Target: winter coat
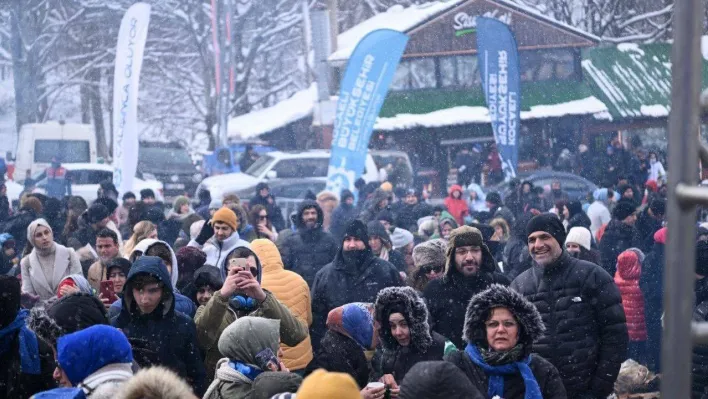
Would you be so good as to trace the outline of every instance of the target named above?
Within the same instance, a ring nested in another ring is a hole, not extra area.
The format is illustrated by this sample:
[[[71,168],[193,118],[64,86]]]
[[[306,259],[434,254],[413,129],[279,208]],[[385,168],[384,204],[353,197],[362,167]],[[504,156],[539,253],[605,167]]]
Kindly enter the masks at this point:
[[[418,203],[414,205],[405,204],[398,212],[396,216],[395,223],[400,228],[413,230],[417,229],[417,221],[421,218],[432,215],[434,211],[432,206],[424,202],[419,199]]]
[[[357,269],[349,268],[345,263],[342,257],[343,248],[340,248],[334,260],[319,271],[315,277],[311,290],[313,317],[313,322],[310,333],[314,347],[317,348],[325,333],[327,316],[330,310],[348,303],[357,302],[373,303],[380,289],[400,285],[401,281],[398,271],[388,262],[374,256],[370,249],[361,267]]]
[[[353,205],[349,205],[345,203],[341,203],[333,212],[331,217],[330,232],[336,242],[342,242],[344,238],[344,232],[347,225],[353,220],[357,218],[358,213],[356,209]]]
[[[483,399],[487,397],[481,394],[472,384],[462,371],[452,363],[444,361],[428,361],[421,362],[412,367],[400,385],[400,399],[416,399],[420,398],[433,399]]]
[[[639,249],[646,253],[652,250],[654,243],[654,234],[663,227],[662,225],[662,221],[655,218],[650,215],[648,206],[645,210],[640,213],[635,224],[639,238]]]
[[[626,357],[628,341],[627,327],[620,294],[611,276],[599,266],[573,258],[564,251],[556,262],[542,268],[536,264],[513,281],[511,287],[532,302],[542,315],[546,329],[545,335],[534,344],[534,351],[557,367],[565,386],[569,399],[585,393],[591,393],[598,397],[606,397],[611,393],[622,362]]]
[[[377,349],[372,361],[373,379],[377,380],[385,374],[392,374],[395,380],[400,384],[408,371],[418,362],[442,360],[445,350],[446,338],[430,330],[427,307],[423,301],[411,287],[390,287],[381,291],[377,297],[375,305],[375,319],[380,326],[379,331],[379,337],[381,344]],[[401,346],[392,335],[389,323],[390,314],[401,312],[407,323],[410,333],[410,343],[405,347]]]
[[[309,287],[302,277],[293,272],[285,270],[279,253],[274,243],[266,239],[260,239],[252,242],[252,247],[262,265],[263,270],[262,281],[262,287],[272,292],[276,299],[288,308],[293,315],[304,325],[309,328],[312,323],[312,313]],[[309,335],[293,348],[284,344],[280,346],[283,351],[282,361],[289,370],[300,370],[305,368],[313,358],[311,341]]]
[[[269,215],[270,221],[277,231],[280,231],[286,228],[286,225],[281,208],[277,204],[274,196],[270,194],[266,197],[262,197],[257,193],[250,201],[248,205],[251,208],[256,205],[261,205],[265,207],[268,215]],[[272,200],[272,203],[269,201]]]
[[[124,383],[116,399],[166,398],[194,398],[192,391],[189,385],[171,371],[163,367],[151,367],[140,371],[132,378]]]
[[[136,352],[136,347],[145,349],[145,356],[136,355],[136,360],[143,368],[152,365],[162,365],[171,369],[192,386],[196,394],[201,395],[205,388],[205,371],[201,354],[197,346],[197,339],[195,325],[191,318],[175,310],[175,300],[169,274],[161,259],[150,256],[143,256],[135,261],[129,273],[124,289],[123,300],[125,304],[118,315],[110,320],[114,327],[121,329],[128,338]],[[163,300],[151,314],[141,314],[133,296],[133,285],[136,275],[147,274],[155,277],[163,283]]]
[[[505,275],[496,272],[497,266],[488,248],[483,244],[482,251],[482,263],[480,270],[476,276],[465,278],[457,269],[454,263],[454,248],[448,247],[444,276],[428,283],[423,293],[430,315],[431,328],[453,342],[457,348],[463,348],[462,332],[464,324],[465,310],[470,299],[476,294],[484,290],[494,283],[507,285],[511,282]],[[451,235],[450,242],[454,239]]]
[[[2,365],[0,375],[0,398],[6,399],[21,398],[28,398],[38,392],[44,391],[55,387],[55,382],[53,376],[55,365],[53,350],[44,340],[37,338],[40,367],[40,374],[31,374],[22,372],[21,367],[20,344],[19,333],[15,331],[14,336],[10,337],[8,348],[5,352],[0,351],[0,365]]]
[[[222,332],[239,317],[252,316],[280,320],[280,326],[281,342],[291,346],[295,346],[307,338],[307,328],[290,311],[287,307],[278,301],[272,293],[264,290],[267,298],[254,309],[249,311],[236,309],[230,303],[230,298],[223,297],[220,291],[216,291],[207,304],[198,308],[194,319],[197,329],[197,336],[199,347],[205,355],[205,363],[210,380],[212,377],[218,361],[221,357],[217,344]],[[259,274],[261,274],[261,262],[257,259]]]
[[[662,330],[661,318],[663,313],[663,277],[665,254],[665,245],[667,228],[662,228],[654,234],[654,246],[651,252],[647,255],[643,264],[642,274],[640,280],[640,286],[644,294],[647,331],[648,337],[647,346],[649,358],[648,361],[652,371],[658,372],[660,365],[660,354]]]
[[[612,220],[611,215],[608,208],[603,201],[596,200],[589,206],[586,212],[591,221],[590,229],[593,236],[596,236],[597,231],[604,225],[608,223]]]
[[[367,200],[366,201],[360,214],[358,219],[364,222],[365,224],[373,220],[375,220],[379,212],[384,209],[378,207],[378,204],[384,200],[388,199],[390,195],[389,193],[381,189],[376,189],[373,193],[372,197]]]
[[[17,253],[21,255],[27,243],[27,231],[29,224],[40,216],[33,210],[27,207],[25,208],[21,208],[18,213],[8,219],[2,227],[2,232],[11,234],[15,240],[16,244],[15,246]],[[54,233],[58,234],[59,232]]]
[[[469,210],[466,201],[462,197],[462,188],[458,185],[454,185],[450,187],[448,197],[445,197],[444,204],[448,211],[455,219],[459,225],[464,224],[464,218],[469,215]],[[456,199],[452,196],[454,192],[460,192],[460,197]]]
[[[613,277],[616,270],[616,264],[618,256],[627,249],[640,246],[640,242],[638,233],[635,227],[613,219],[608,225],[604,232],[599,247],[602,263],[602,267]]]
[[[192,239],[187,246],[195,247],[201,249],[207,256],[206,264],[215,266],[222,271],[227,255],[238,247],[245,247],[249,248],[250,244],[246,241],[241,239],[238,233],[234,232],[231,236],[222,242],[220,242],[214,237],[210,238],[203,246]]]
[[[305,200],[299,206],[296,218],[297,232],[287,237],[279,248],[286,270],[290,270],[300,275],[307,283],[311,287],[314,281],[316,273],[333,260],[337,250],[337,244],[334,240],[333,236],[322,228],[324,217],[323,212],[315,201]],[[302,215],[305,209],[314,207],[318,216],[316,228],[308,229],[302,221]]]
[[[644,297],[639,284],[640,277],[642,273],[642,263],[632,251],[625,251],[619,257],[617,264],[617,270],[615,274],[614,280],[620,292],[622,300],[622,304],[625,314],[629,338],[630,341],[647,341],[647,332],[645,320],[645,314]]]
[[[327,330],[322,339],[312,361],[306,369],[305,376],[320,368],[333,372],[340,372],[349,374],[355,379],[360,388],[366,386],[369,380],[370,372],[370,368],[363,349],[355,340],[343,334],[331,330]]]
[[[708,346],[702,346],[698,345],[693,347],[692,362],[692,398],[697,399],[703,399],[708,398]],[[698,322],[708,322],[708,278],[704,278],[695,282],[695,296],[696,300],[693,313],[693,321]]]
[[[77,274],[82,274],[81,266],[76,252],[72,249],[59,244],[53,243],[54,249],[52,254],[45,254],[36,248],[29,254],[20,260],[20,264],[22,279],[22,291],[39,296],[40,300],[47,300],[57,295],[57,290],[61,282],[70,275]],[[52,276],[46,276],[42,268],[42,264],[46,265],[53,259]]]

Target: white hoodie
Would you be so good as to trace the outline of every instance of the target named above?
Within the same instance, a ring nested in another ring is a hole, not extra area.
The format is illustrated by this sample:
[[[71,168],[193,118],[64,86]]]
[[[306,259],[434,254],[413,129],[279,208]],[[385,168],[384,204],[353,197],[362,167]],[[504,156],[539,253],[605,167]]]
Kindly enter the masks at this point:
[[[221,243],[218,242],[215,237],[210,238],[203,246],[196,242],[196,240],[191,240],[188,245],[189,246],[198,248],[205,252],[207,256],[206,264],[216,266],[219,270],[223,270],[224,263],[228,254],[238,247],[245,247],[250,249],[250,243],[244,240],[240,239],[239,233],[235,231],[231,236]]]

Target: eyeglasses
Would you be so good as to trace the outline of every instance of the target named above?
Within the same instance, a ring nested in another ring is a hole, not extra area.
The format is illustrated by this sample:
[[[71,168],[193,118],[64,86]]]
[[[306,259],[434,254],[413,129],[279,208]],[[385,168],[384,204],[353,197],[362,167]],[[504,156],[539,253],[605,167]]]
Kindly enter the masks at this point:
[[[500,323],[501,322],[494,320],[493,320],[486,322],[485,325],[487,329],[496,329],[498,328],[500,324],[506,329],[511,329],[517,326],[517,322],[510,320],[505,320]]]
[[[266,220],[268,219],[268,215],[259,215],[259,219],[262,220]]]
[[[432,272],[438,273],[442,272],[443,268],[442,266],[424,266],[420,269],[426,274],[430,274]]]

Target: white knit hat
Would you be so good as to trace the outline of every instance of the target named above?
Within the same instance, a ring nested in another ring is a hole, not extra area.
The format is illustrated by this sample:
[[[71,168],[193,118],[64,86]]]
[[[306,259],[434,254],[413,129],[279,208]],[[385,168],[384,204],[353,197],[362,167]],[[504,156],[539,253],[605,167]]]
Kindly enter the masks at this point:
[[[565,243],[574,243],[579,245],[583,247],[588,250],[592,249],[591,248],[591,232],[587,228],[583,227],[572,227],[566,237]]]

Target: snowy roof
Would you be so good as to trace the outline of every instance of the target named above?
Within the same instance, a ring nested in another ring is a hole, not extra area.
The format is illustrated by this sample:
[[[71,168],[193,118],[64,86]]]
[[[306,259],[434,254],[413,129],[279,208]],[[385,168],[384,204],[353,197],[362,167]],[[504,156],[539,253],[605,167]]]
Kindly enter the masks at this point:
[[[365,21],[338,35],[337,51],[330,55],[329,61],[347,61],[359,41],[372,31],[379,29],[390,29],[406,33],[447,11],[470,0],[439,0],[411,6],[394,5],[385,12],[377,14]],[[538,10],[510,0],[490,0],[492,1],[516,9],[520,11],[596,42],[601,42],[600,38],[582,30],[556,20],[543,14]]]
[[[229,120],[228,125],[228,137],[238,137],[242,139],[250,139],[277,129],[312,115],[315,105],[317,97],[317,87],[315,82],[309,88],[297,92],[287,99],[279,102],[273,106],[255,111],[235,117]]]
[[[584,53],[582,64],[586,79],[596,96],[606,104],[613,119],[634,118],[663,118],[668,116],[670,109],[671,85],[671,43],[635,44],[625,43],[616,46],[591,49]],[[703,89],[708,82],[708,63],[703,62]],[[704,59],[708,59],[708,39],[704,38],[703,43]]]

